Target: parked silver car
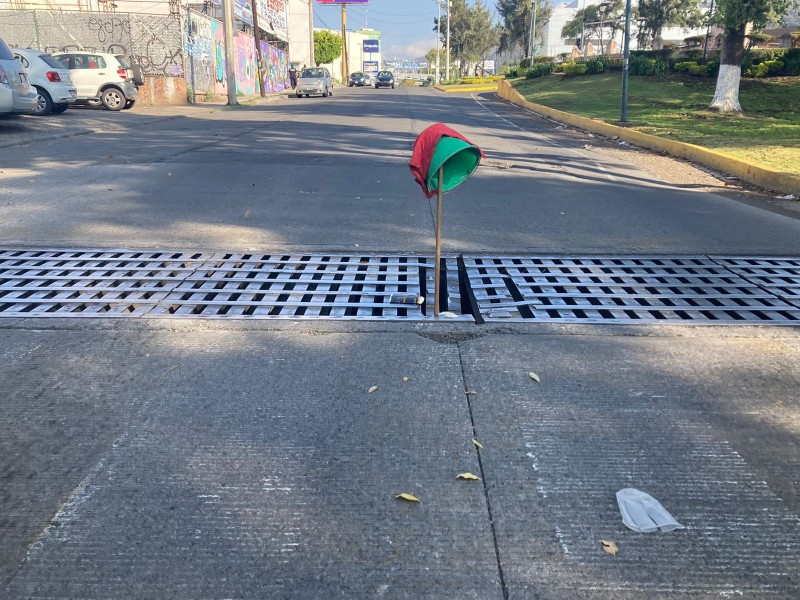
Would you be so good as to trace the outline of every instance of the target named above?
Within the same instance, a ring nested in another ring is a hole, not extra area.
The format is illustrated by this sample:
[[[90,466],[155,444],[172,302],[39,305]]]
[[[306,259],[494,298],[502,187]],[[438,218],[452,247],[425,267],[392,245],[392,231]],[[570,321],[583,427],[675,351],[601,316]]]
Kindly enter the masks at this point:
[[[0,115],[17,114],[29,114],[34,112],[37,106],[37,94],[34,88],[29,85],[27,74],[23,66],[18,63],[10,49],[0,37]]]
[[[299,98],[304,95],[308,97],[313,94],[319,94],[324,97],[333,96],[333,80],[327,68],[323,67],[304,68],[299,77],[296,89],[296,97]]]
[[[144,79],[138,66],[130,64],[124,56],[100,52],[70,51],[53,54],[55,58],[61,62],[68,69],[77,90],[77,102],[93,105],[102,104],[106,109],[114,111],[132,108],[139,94],[138,86],[144,85]]]
[[[38,115],[57,114],[66,111],[70,104],[76,101],[77,93],[69,72],[59,61],[49,54],[37,50],[17,48],[12,48],[16,60],[26,69],[30,79],[29,83],[34,87],[37,93],[37,107],[34,113]]]

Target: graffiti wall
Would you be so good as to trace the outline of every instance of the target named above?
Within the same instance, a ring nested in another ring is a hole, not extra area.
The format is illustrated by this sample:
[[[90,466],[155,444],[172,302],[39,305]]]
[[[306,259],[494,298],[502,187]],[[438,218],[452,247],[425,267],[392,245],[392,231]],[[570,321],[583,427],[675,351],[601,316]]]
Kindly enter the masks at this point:
[[[222,23],[205,15],[191,11],[187,12],[184,44],[185,64],[185,74],[188,84],[195,93],[213,93],[219,95],[227,95],[225,70],[224,29]],[[236,47],[236,64],[237,94],[259,94],[256,56],[254,38],[241,32],[233,39]],[[277,92],[286,88],[288,75],[288,58],[286,53],[260,41],[266,92]]]
[[[180,25],[177,17],[162,15],[115,13],[89,13],[49,11],[0,11],[0,29],[8,45],[35,48],[49,52],[76,50],[107,52],[124,55],[139,61],[146,76],[182,76],[183,70]]]

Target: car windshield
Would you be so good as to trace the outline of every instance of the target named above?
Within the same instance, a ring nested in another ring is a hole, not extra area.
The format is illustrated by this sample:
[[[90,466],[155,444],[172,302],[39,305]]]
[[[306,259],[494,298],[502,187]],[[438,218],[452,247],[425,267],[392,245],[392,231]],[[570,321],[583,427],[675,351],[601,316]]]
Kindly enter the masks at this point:
[[[45,62],[48,66],[52,68],[63,69],[65,68],[63,64],[52,56],[48,54],[42,54],[38,55],[41,60]]]
[[[378,77],[392,77],[392,73],[387,71],[383,71],[378,73]]]
[[[302,71],[301,76],[303,78],[319,78],[324,77],[324,70],[320,68],[307,68]]]
[[[356,78],[362,77],[365,75],[362,73],[358,72],[351,74],[351,77]]]

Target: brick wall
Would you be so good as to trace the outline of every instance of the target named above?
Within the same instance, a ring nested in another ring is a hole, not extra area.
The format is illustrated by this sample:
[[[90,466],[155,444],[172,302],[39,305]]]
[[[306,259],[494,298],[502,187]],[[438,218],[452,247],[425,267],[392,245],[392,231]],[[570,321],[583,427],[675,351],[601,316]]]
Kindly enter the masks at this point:
[[[157,104],[162,105],[178,105],[187,104],[186,85],[186,80],[182,77],[160,76],[155,76],[145,75],[145,85],[140,88],[140,92],[139,103],[144,104],[153,105]]]

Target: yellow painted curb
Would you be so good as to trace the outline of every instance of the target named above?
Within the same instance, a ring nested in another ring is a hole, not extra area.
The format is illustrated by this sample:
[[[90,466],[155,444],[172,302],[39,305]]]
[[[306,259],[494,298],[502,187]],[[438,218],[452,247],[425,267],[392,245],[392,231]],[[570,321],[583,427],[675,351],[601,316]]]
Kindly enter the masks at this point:
[[[481,86],[457,87],[445,87],[438,85],[431,86],[440,91],[447,93],[467,92],[488,91],[494,91],[498,88],[493,84],[486,84]]]
[[[566,124],[609,137],[617,136],[623,140],[645,148],[666,152],[670,155],[692,161],[735,176],[748,183],[781,193],[800,195],[800,176],[753,164],[726,154],[691,144],[675,141],[626,128],[587,118],[529,102],[506,81],[500,80],[497,87],[498,96],[514,104]]]

